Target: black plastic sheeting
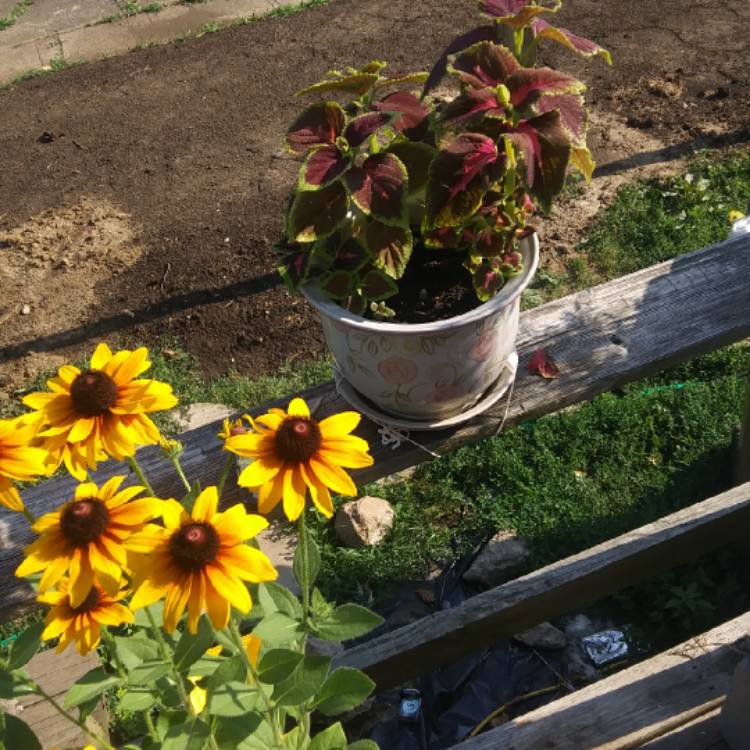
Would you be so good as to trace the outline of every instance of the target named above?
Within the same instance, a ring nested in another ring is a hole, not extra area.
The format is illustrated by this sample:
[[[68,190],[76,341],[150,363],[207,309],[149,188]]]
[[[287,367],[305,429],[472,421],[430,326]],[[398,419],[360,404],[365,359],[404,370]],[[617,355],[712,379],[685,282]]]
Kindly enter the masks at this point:
[[[531,649],[511,641],[504,642],[450,665],[437,669],[414,686],[421,692],[421,710],[416,718],[392,718],[374,727],[368,734],[383,750],[440,750],[451,747],[465,739],[491,713],[519,697],[560,683],[559,672],[562,665],[556,663],[561,656],[549,654],[542,658]],[[437,581],[436,608],[441,609],[457,606],[471,594],[461,580],[461,576],[476,555],[472,555],[450,566]],[[522,701],[507,712],[511,716],[531,710],[560,696],[560,692],[552,692]]]

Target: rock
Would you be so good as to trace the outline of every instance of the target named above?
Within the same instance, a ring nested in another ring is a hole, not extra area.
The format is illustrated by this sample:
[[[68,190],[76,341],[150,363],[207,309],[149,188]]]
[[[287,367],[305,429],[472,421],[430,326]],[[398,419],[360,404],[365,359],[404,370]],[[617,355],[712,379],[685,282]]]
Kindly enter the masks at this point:
[[[565,626],[565,634],[569,639],[574,640],[591,634],[596,631],[596,626],[586,615],[580,614],[571,618]]]
[[[374,546],[380,544],[387,536],[394,524],[394,512],[390,504],[384,499],[371,496],[365,496],[359,500],[348,502],[339,508],[336,514],[334,524],[335,530],[340,540],[349,547],[358,548],[365,546]]]
[[[514,639],[530,648],[536,648],[544,650],[555,650],[564,648],[567,644],[567,638],[565,634],[557,628],[549,623],[543,623],[535,627],[515,635]]]
[[[189,405],[183,414],[180,415],[179,421],[181,430],[187,431],[199,428],[211,422],[229,417],[236,413],[236,410],[222,404],[204,403],[194,403]]]
[[[31,306],[28,304],[24,304],[21,309],[21,315],[29,315],[31,312]]]
[[[464,575],[465,580],[493,587],[502,584],[517,575],[530,556],[530,551],[525,541],[516,536],[514,532],[501,530],[490,540],[471,565]]]

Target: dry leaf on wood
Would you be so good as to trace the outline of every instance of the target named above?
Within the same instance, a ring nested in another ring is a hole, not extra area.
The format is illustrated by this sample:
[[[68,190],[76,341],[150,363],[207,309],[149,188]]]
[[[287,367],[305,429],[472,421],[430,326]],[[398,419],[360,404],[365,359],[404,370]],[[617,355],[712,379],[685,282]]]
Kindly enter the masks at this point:
[[[546,379],[555,379],[559,377],[560,373],[559,369],[551,357],[544,348],[540,348],[531,357],[527,365],[528,371],[533,374],[537,374]]]

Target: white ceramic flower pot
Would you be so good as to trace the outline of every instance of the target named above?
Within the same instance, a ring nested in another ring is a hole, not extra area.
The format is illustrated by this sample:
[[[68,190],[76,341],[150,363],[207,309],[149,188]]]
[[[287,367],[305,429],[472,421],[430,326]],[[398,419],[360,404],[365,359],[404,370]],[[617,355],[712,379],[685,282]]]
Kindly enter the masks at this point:
[[[534,234],[522,240],[520,248],[524,261],[524,271],[510,280],[494,298],[472,310],[456,317],[424,324],[409,324],[374,321],[348,312],[311,287],[301,290],[318,311],[328,346],[344,378],[381,411],[412,420],[425,421],[457,415],[473,406],[499,377],[515,345],[518,327],[521,292],[528,286],[537,268],[539,251],[538,237]]]

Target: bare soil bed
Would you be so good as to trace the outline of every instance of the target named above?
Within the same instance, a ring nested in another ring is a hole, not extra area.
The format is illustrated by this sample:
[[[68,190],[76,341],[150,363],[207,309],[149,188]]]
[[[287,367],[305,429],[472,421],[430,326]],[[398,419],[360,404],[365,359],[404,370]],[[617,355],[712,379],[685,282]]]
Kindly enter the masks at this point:
[[[321,334],[311,309],[277,285],[271,246],[282,230],[282,207],[298,166],[281,151],[281,137],[302,102],[292,95],[331,68],[385,58],[394,70],[425,69],[454,35],[479,21],[472,0],[421,0],[418,4],[388,0],[335,0],[331,4],[284,19],[267,20],[185,42],[143,50],[30,81],[0,94],[0,395],[7,394],[31,376],[91,349],[96,340],[152,342],[165,335],[178,338],[212,376],[233,368],[254,375],[272,371],[288,357],[312,357],[323,352]],[[563,49],[547,47],[542,60],[579,75],[587,82],[593,113],[589,140],[600,171],[586,196],[565,201],[541,229],[550,264],[573,250],[582,230],[623,180],[670,169],[694,147],[719,147],[750,139],[750,68],[746,27],[750,19],[747,0],[567,0],[560,23],[609,47],[616,63],[610,69],[600,60],[582,61]]]

